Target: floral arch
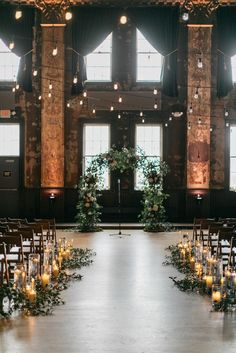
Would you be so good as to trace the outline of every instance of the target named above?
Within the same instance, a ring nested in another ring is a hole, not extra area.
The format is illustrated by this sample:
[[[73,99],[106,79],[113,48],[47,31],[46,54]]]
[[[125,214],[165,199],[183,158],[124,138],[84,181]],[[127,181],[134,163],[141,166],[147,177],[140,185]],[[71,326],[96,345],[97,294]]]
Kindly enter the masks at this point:
[[[98,204],[99,190],[99,185],[102,175],[107,168],[111,171],[115,171],[122,173],[129,171],[140,170],[144,176],[142,183],[143,199],[142,203],[143,209],[139,216],[139,220],[144,226],[144,230],[149,231],[157,231],[163,228],[161,225],[165,218],[164,200],[169,196],[163,190],[163,180],[168,171],[168,167],[166,163],[156,158],[149,160],[145,154],[139,149],[128,148],[124,147],[120,149],[113,146],[109,151],[100,154],[94,157],[89,166],[86,170],[84,175],[80,177],[77,187],[78,191],[78,197],[76,221],[78,222],[78,229],[81,231],[95,231],[99,230],[98,224],[100,221],[101,211],[102,207]]]

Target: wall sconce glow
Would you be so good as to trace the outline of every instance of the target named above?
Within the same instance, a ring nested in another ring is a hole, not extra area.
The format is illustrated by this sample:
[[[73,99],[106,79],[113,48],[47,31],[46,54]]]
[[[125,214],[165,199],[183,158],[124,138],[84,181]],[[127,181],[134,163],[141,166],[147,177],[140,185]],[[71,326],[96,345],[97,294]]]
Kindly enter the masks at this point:
[[[52,191],[49,195],[49,199],[51,200],[55,200],[56,196]]]
[[[120,18],[120,24],[124,25],[125,24],[127,23],[127,16],[126,15],[122,15]]]
[[[68,21],[72,19],[73,16],[71,11],[66,11],[65,15],[65,19]]]
[[[197,201],[201,201],[203,198],[203,197],[199,192],[195,197]]]
[[[15,13],[15,19],[18,20],[22,17],[22,11],[19,9],[17,9]]]

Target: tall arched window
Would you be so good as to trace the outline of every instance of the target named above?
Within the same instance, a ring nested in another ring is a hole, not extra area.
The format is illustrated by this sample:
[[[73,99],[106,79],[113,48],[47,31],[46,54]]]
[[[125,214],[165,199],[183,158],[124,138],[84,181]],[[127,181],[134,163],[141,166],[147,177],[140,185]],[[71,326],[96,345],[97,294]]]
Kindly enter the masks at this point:
[[[16,54],[12,53],[10,49],[6,46],[2,40],[0,38],[0,81],[9,82],[16,81],[17,74],[19,65],[20,59]]]

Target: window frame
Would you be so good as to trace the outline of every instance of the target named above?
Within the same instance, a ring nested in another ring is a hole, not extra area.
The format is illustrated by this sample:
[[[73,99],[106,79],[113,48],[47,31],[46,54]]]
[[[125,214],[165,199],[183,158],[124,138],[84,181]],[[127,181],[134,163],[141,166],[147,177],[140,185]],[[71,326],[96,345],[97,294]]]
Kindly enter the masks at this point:
[[[137,27],[135,32],[136,34],[135,46],[136,48],[136,57],[135,64],[136,62],[135,75],[135,80],[137,84],[143,84],[147,85],[152,83],[155,82],[156,84],[160,84],[161,82],[161,73],[164,61],[164,56],[160,54],[155,48],[153,52],[139,52],[138,49],[138,32],[145,38],[147,42],[151,45],[138,28]],[[156,79],[150,80],[139,80],[138,77],[138,67],[139,69],[138,62],[138,55],[141,54],[148,54],[148,53],[152,54],[156,54],[161,56],[160,76],[159,80],[154,80]]]
[[[105,54],[110,54],[110,79],[108,80],[91,80],[87,78],[86,83],[86,84],[91,85],[98,83],[104,84],[106,83],[110,83],[112,82],[113,74],[113,57],[114,39],[114,31],[111,31],[102,43],[100,43],[100,44],[95,50],[110,36],[111,36],[110,42],[111,44],[111,48],[110,52],[101,52]],[[86,72],[88,72],[88,68],[89,66],[87,64],[87,56],[93,54],[94,52],[98,54],[100,53],[98,52],[93,51],[85,57],[86,68]]]
[[[102,122],[84,122],[82,126],[82,160],[81,158],[82,170],[81,168],[82,176],[85,172],[85,157],[86,159],[85,150],[85,146],[86,142],[85,137],[85,130],[86,126],[108,126],[108,149],[110,149],[111,145],[111,125],[110,123]],[[101,191],[110,191],[111,189],[111,176],[109,170],[108,171],[108,187],[106,188],[101,189]],[[93,155],[89,156],[92,157]]]
[[[135,148],[139,147],[138,146],[137,141],[137,127],[140,126],[144,127],[149,127],[158,126],[160,129],[160,156],[151,156],[147,155],[146,157],[159,157],[161,162],[163,159],[163,124],[161,123],[154,123],[150,122],[146,123],[137,123],[137,122],[135,123],[134,132],[135,136],[134,140]],[[142,188],[139,188],[137,185],[137,173],[138,172],[134,171],[134,191],[142,191]],[[145,151],[144,152],[145,154]]]

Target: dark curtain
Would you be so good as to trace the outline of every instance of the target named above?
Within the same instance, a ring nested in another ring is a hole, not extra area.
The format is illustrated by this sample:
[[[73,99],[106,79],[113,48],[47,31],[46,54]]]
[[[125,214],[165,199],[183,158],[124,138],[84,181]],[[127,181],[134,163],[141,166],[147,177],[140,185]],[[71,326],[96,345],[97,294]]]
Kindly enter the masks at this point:
[[[133,21],[136,26],[155,49],[161,54],[165,56],[161,80],[163,93],[169,96],[177,96],[177,53],[176,51],[177,47],[178,33],[179,13],[179,9],[176,7],[149,7],[145,8],[131,8],[127,10],[129,18]],[[171,55],[167,55],[174,51]]]
[[[74,75],[77,74],[78,80],[77,84],[73,84],[72,89],[72,94],[77,94],[82,92],[84,86],[84,82],[87,78],[86,73],[86,67],[84,57],[96,49],[97,46],[102,43],[105,39],[112,31],[117,22],[117,16],[118,10],[111,8],[75,8],[73,12],[72,35],[72,48],[80,54],[73,53],[72,60],[72,71]]]
[[[24,7],[22,10],[23,15],[21,19],[17,20],[15,18],[15,13],[16,7],[12,6],[0,5],[0,37],[7,46],[13,40],[15,45],[12,51],[17,55],[21,57],[18,73],[17,81],[25,91],[32,92],[32,53],[24,55],[32,50],[33,32],[34,20],[34,16],[35,10],[27,7]]]
[[[233,87],[232,76],[231,57],[236,54],[236,7],[230,7],[224,7],[220,8],[217,12],[217,36],[218,50],[217,57],[218,61],[217,70],[217,93],[218,97],[223,97],[227,95]]]

